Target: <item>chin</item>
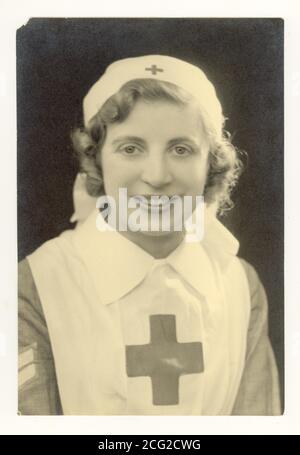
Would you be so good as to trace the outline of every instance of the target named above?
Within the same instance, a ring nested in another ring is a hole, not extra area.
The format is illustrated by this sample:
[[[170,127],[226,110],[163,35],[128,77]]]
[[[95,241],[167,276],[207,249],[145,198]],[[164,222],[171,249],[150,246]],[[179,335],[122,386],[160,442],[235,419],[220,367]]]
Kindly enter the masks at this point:
[[[150,231],[152,230],[146,231],[141,231],[143,230],[137,232],[139,233],[139,234],[144,236],[151,237],[168,237],[176,235],[180,235],[181,231],[175,231],[169,230],[171,231],[156,230]]]

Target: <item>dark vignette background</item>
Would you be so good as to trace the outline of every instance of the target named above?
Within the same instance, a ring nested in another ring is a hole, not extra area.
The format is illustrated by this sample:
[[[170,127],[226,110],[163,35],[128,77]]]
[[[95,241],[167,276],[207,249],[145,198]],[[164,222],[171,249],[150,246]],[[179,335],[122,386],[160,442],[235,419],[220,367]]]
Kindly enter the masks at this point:
[[[146,54],[166,54],[199,64],[214,84],[228,120],[226,126],[233,135],[233,143],[248,153],[248,164],[234,197],[236,208],[222,220],[240,240],[241,246],[239,255],[255,266],[265,286],[269,302],[270,334],[280,372],[281,388],[283,397],[284,324],[283,249],[283,21],[279,19],[167,19],[35,19],[17,31],[18,193],[18,239],[19,259],[23,258],[44,242],[71,226],[68,221],[72,213],[72,187],[77,168],[70,141],[70,130],[82,122],[81,102],[88,89],[100,76],[108,64],[117,59]]]

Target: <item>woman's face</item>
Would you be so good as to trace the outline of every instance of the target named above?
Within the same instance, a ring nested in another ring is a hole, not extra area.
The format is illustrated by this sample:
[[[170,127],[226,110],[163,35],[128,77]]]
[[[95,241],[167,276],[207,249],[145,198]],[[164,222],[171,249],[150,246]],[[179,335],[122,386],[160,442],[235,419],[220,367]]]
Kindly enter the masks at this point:
[[[106,137],[100,157],[103,175],[105,194],[114,197],[118,208],[119,200],[119,188],[127,188],[127,198],[144,196],[148,199],[152,196],[179,196],[182,200],[183,196],[192,196],[194,209],[196,197],[203,194],[208,168],[208,144],[201,125],[199,112],[196,106],[192,104],[181,106],[168,102],[163,101],[147,102],[139,100],[125,121],[108,125]],[[129,209],[128,214],[133,211]]]

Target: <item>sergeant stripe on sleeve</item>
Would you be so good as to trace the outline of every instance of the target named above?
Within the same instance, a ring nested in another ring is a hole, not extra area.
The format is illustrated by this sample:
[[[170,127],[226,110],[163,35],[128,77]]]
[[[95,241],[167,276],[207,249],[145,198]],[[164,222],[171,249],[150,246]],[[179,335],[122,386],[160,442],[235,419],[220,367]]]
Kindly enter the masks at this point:
[[[35,377],[36,373],[35,357],[36,343],[28,346],[23,349],[22,352],[19,352],[19,368],[18,381],[19,387],[23,386],[26,383],[31,379]]]

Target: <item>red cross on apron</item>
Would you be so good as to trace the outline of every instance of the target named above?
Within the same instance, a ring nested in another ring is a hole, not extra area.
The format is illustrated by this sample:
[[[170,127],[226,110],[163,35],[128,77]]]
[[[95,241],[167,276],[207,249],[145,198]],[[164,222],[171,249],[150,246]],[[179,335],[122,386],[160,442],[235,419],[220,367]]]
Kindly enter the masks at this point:
[[[178,343],[176,336],[176,319],[175,315],[165,315],[150,315],[150,343],[145,345],[132,345],[126,346],[126,367],[128,377],[150,376],[152,384],[153,405],[175,405],[179,404],[179,376],[194,373],[200,373],[204,371],[202,344],[201,342]]]

